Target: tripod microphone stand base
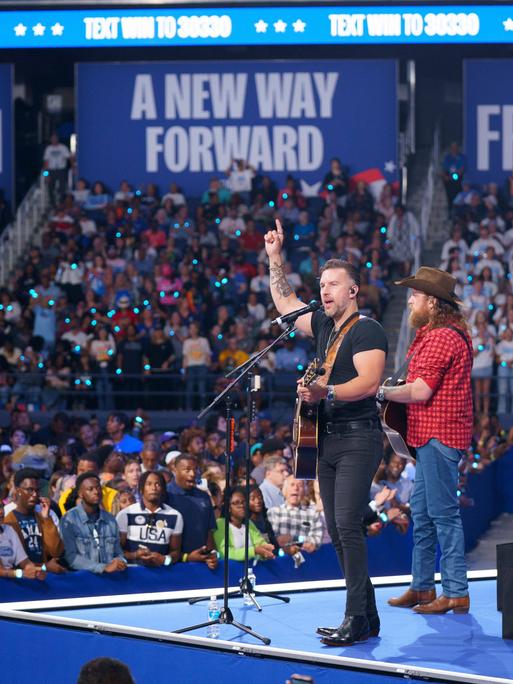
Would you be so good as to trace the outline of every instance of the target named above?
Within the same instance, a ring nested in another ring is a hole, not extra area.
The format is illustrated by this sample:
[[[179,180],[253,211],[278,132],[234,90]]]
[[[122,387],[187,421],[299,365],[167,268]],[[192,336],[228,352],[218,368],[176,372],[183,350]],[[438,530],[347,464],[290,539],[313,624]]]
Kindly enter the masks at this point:
[[[255,598],[263,596],[280,600],[285,603],[289,603],[291,599],[287,596],[283,596],[279,594],[270,592],[264,592],[254,589],[250,580],[246,577],[241,580],[239,585],[239,589],[228,593],[228,598],[242,598],[249,596],[257,609],[260,613],[262,609]],[[189,599],[189,604],[192,605],[205,600],[209,600],[209,597],[203,596],[205,597],[198,597]]]
[[[266,645],[271,644],[271,639],[263,636],[255,632],[248,626],[242,624],[235,620],[229,607],[225,609],[222,609],[218,618],[195,625],[175,630],[172,632],[178,634],[218,624],[227,624],[232,625],[241,631],[254,637],[261,641]]]

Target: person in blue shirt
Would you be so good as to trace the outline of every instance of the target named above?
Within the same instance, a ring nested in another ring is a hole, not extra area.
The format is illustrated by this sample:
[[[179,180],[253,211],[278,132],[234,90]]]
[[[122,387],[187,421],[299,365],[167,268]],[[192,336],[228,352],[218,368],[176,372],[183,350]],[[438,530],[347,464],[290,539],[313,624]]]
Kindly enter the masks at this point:
[[[107,418],[106,429],[109,436],[112,440],[114,444],[114,450],[120,452],[127,454],[139,453],[142,449],[143,445],[142,441],[130,435],[127,431],[130,424],[129,418],[125,413],[118,411],[114,411],[109,414]]]
[[[215,569],[218,563],[213,534],[216,528],[216,520],[214,510],[209,495],[205,492],[196,487],[197,460],[188,454],[182,454],[175,459],[173,467],[174,479],[167,487],[167,503],[183,515],[184,525],[182,537],[182,562],[196,561],[206,563],[210,569]]]
[[[119,529],[114,517],[100,507],[102,493],[101,484],[98,476],[95,472],[89,471],[78,476],[76,483],[76,489],[80,498],[80,503],[69,511],[60,521],[60,532],[64,543],[65,559],[71,568],[77,570],[88,570],[97,574],[118,572],[126,569],[126,564],[121,547]]]

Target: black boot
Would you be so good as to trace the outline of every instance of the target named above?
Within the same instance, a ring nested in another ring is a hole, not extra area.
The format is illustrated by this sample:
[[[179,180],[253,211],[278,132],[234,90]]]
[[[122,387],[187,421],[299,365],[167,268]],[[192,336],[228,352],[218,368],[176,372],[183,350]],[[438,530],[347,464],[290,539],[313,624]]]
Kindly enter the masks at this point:
[[[341,626],[334,632],[329,635],[322,638],[321,642],[326,645],[331,646],[349,646],[359,641],[366,641],[370,633],[369,622],[366,616],[346,616]]]
[[[379,636],[380,628],[380,621],[378,613],[374,613],[367,616],[369,624],[369,637],[375,637]],[[318,627],[316,631],[317,634],[323,637],[328,637],[342,627],[342,624],[339,628],[335,627]]]

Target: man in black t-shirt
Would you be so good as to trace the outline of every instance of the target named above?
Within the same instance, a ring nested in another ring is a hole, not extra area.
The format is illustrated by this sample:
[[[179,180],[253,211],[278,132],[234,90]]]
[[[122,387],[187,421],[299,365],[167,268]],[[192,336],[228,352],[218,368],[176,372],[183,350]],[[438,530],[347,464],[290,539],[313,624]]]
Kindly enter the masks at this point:
[[[344,621],[338,628],[321,627],[317,630],[326,645],[344,646],[378,635],[380,626],[372,584],[368,576],[366,544],[363,529],[363,515],[367,506],[372,479],[382,458],[383,440],[375,399],[384,369],[387,346],[386,336],[380,324],[371,319],[359,316],[357,298],[359,287],[359,273],[350,263],[331,258],[320,270],[320,292],[324,310],[300,316],[296,322],[297,328],[315,339],[317,357],[324,362],[331,346],[341,340],[330,376],[307,386],[299,384],[298,393],[305,402],[319,404],[318,477],[327,525],[342,569],[346,579],[347,595]],[[302,308],[303,304],[295,295],[284,274],[281,252],[284,236],[280,222],[276,220],[276,230],[269,231],[264,238],[270,263],[270,287],[274,304],[282,316]]]
[[[131,324],[127,326],[126,334],[126,338],[121,341],[118,346],[117,363],[123,374],[120,380],[123,393],[122,398],[123,408],[134,408],[139,405],[140,401],[141,379],[143,371],[143,366],[147,363],[145,343],[141,339],[137,338],[137,333],[135,325]]]

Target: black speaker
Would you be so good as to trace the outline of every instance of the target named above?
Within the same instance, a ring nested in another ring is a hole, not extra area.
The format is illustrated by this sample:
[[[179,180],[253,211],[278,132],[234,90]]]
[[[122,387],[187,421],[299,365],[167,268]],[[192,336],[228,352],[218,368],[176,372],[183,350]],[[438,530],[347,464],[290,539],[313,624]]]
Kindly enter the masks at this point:
[[[502,612],[502,638],[507,639],[513,639],[513,543],[497,544],[497,609]]]

